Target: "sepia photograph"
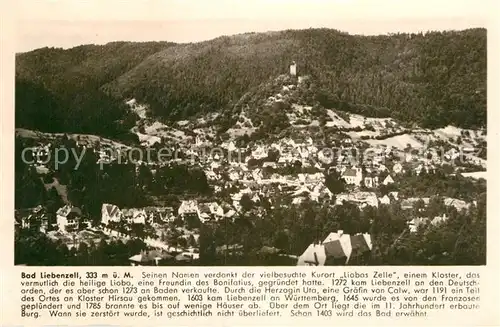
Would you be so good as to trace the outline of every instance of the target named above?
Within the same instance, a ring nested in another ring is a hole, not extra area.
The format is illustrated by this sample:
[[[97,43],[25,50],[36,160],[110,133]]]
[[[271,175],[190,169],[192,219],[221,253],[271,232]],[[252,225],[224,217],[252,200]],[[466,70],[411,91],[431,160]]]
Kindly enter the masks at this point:
[[[373,21],[327,19],[292,21],[281,12],[287,5],[282,2],[256,21],[241,18],[192,22],[194,18],[176,16],[176,21],[144,20],[29,20],[21,27],[16,40],[15,73],[15,173],[14,252],[15,265],[26,266],[486,266],[487,118],[487,28],[445,21],[435,24],[419,20],[409,27],[395,21],[384,25]]]

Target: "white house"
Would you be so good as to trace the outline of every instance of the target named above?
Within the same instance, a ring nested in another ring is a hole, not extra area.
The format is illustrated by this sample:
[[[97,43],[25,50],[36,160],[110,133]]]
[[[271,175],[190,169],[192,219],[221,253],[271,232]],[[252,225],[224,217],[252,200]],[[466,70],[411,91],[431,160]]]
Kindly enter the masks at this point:
[[[403,172],[403,167],[400,163],[396,163],[393,167],[393,169],[394,173],[399,174]]]
[[[78,227],[79,220],[82,214],[81,210],[78,208],[70,205],[66,205],[59,209],[56,214],[57,223],[59,230],[63,231],[67,231],[72,230]]]
[[[398,198],[399,192],[395,191],[391,192],[388,194],[391,196],[396,200],[400,199]]]
[[[389,185],[394,183],[394,181],[392,177],[390,176],[392,175],[386,175],[388,176],[384,179],[383,184],[385,185]]]
[[[375,177],[365,177],[364,182],[365,186],[368,188],[373,188],[378,187],[378,176],[373,176]]]
[[[342,177],[345,181],[348,184],[352,185],[359,186],[362,180],[362,173],[361,168],[350,168],[352,169],[347,169],[343,172]]]
[[[120,221],[122,217],[122,213],[121,211],[116,205],[103,203],[101,211],[101,223],[105,225],[108,225],[111,221],[115,222],[119,222]]]
[[[192,214],[197,214],[198,212],[198,204],[196,200],[183,200],[178,210],[178,215],[181,216]]]
[[[381,204],[385,204],[387,205],[391,203],[390,197],[388,195],[384,195],[383,197],[379,199],[379,200]]]

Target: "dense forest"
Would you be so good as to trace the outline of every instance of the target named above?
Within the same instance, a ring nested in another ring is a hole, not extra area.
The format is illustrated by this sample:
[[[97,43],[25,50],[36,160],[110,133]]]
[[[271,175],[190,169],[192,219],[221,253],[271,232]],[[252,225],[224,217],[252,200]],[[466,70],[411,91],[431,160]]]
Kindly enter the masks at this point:
[[[354,204],[348,203],[338,206],[332,206],[326,201],[322,204],[306,201],[298,205],[288,206],[277,206],[266,211],[265,220],[250,211],[242,215],[233,222],[224,222],[202,225],[200,237],[200,260],[203,265],[262,265],[261,251],[262,247],[280,249],[289,254],[300,255],[313,242],[321,241],[333,231],[342,230],[348,234],[370,233],[373,241],[373,248],[371,254],[361,265],[482,265],[486,263],[486,193],[477,196],[477,205],[467,212],[458,212],[454,207],[445,207],[440,197],[435,196],[423,212],[416,206],[410,210],[403,210],[398,203],[376,207],[367,207],[361,210]],[[417,233],[409,233],[407,219],[424,216],[432,217],[438,213],[447,215],[449,219],[439,224],[433,225],[428,223],[419,227]],[[218,255],[217,248],[226,244],[240,245],[242,255]],[[276,260],[272,265],[280,265]]]
[[[16,82],[15,86],[16,116],[16,127],[22,127],[49,132],[67,132],[96,134],[104,136],[118,137],[126,134],[137,118],[128,111],[123,99],[112,97],[101,90],[101,86],[115,79],[138,64],[147,56],[169,46],[169,43],[141,43],[113,42],[104,46],[90,45],[79,46],[68,50],[49,48],[44,48],[16,55]]]
[[[112,241],[109,243],[103,240],[97,244],[89,244],[82,242],[76,247],[67,248],[69,247],[60,240],[55,242],[42,233],[36,233],[28,230],[24,230],[15,233],[15,265],[20,264],[32,266],[118,266],[125,266],[130,264],[128,259],[146,248],[146,245],[138,239],[134,239],[124,243],[121,241]]]
[[[184,119],[200,113],[230,109],[250,90],[287,71],[291,60],[298,62],[298,75],[309,75],[315,95],[313,100],[325,107],[366,114],[372,116],[391,116],[405,122],[434,127],[451,124],[463,127],[486,126],[486,29],[377,36],[351,35],[328,29],[308,29],[221,37],[200,43],[178,44],[163,42],[136,43],[116,42],[101,46],[85,45],[66,50],[50,48],[40,49],[16,55],[16,126],[48,131],[95,133],[112,137],[126,133],[136,117],[127,112],[124,99],[134,98],[149,105],[153,115],[168,120]]]

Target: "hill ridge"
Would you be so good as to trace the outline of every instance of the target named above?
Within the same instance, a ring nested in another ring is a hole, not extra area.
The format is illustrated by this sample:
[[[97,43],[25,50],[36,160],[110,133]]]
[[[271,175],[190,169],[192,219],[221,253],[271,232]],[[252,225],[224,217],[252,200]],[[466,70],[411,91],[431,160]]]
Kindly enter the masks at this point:
[[[383,115],[429,127],[439,127],[451,124],[463,127],[480,127],[486,125],[486,29],[370,36],[351,35],[334,29],[285,30],[266,33],[246,33],[194,43],[146,42],[111,42],[105,45],[85,45],[68,49],[44,48],[16,55],[16,122],[16,126],[49,131],[102,134],[109,137],[128,132],[136,119],[127,109],[124,100],[134,98],[150,107],[153,116],[170,121],[182,120],[201,113],[216,112],[233,107],[249,90],[259,86],[273,76],[286,73],[291,60],[297,61],[299,75],[310,75],[314,82],[310,88],[312,100],[326,107],[335,107],[340,110],[371,116]],[[54,121],[60,122],[53,128]]]

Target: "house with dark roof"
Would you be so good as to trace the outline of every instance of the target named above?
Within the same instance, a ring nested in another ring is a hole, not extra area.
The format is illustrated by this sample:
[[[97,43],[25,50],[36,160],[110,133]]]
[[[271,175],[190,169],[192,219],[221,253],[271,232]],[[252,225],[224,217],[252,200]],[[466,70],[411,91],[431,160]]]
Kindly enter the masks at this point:
[[[82,211],[77,207],[70,205],[66,205],[59,209],[56,214],[57,224],[60,231],[72,231],[79,228],[79,224],[83,222]]]
[[[351,252],[349,256],[346,261],[346,264],[354,264],[358,263],[362,259],[368,257],[371,253],[372,245],[371,240],[371,236],[368,234],[357,234],[350,236],[350,242]]]
[[[198,206],[198,215],[200,220],[204,222],[206,221],[213,220],[214,217],[213,216],[211,212],[210,206],[206,203],[200,203]]]
[[[198,202],[195,200],[183,200],[180,205],[178,209],[178,216],[184,219],[188,216],[192,216],[198,218],[199,220],[198,214],[199,210],[198,206]]]
[[[346,183],[347,184],[351,185],[360,186],[362,179],[362,172],[361,168],[348,168],[343,172],[342,177]]]
[[[299,258],[296,265],[316,266],[329,265],[334,265],[355,264],[360,259],[370,254],[372,247],[371,237],[370,234],[357,234],[352,236],[344,233],[340,230],[336,233],[330,233],[323,242],[310,244],[309,246]]]
[[[40,205],[34,208],[24,209],[20,209],[15,211],[15,219],[17,224],[16,227],[20,229],[29,229],[39,231],[45,234],[49,229],[49,219],[44,207]]]

